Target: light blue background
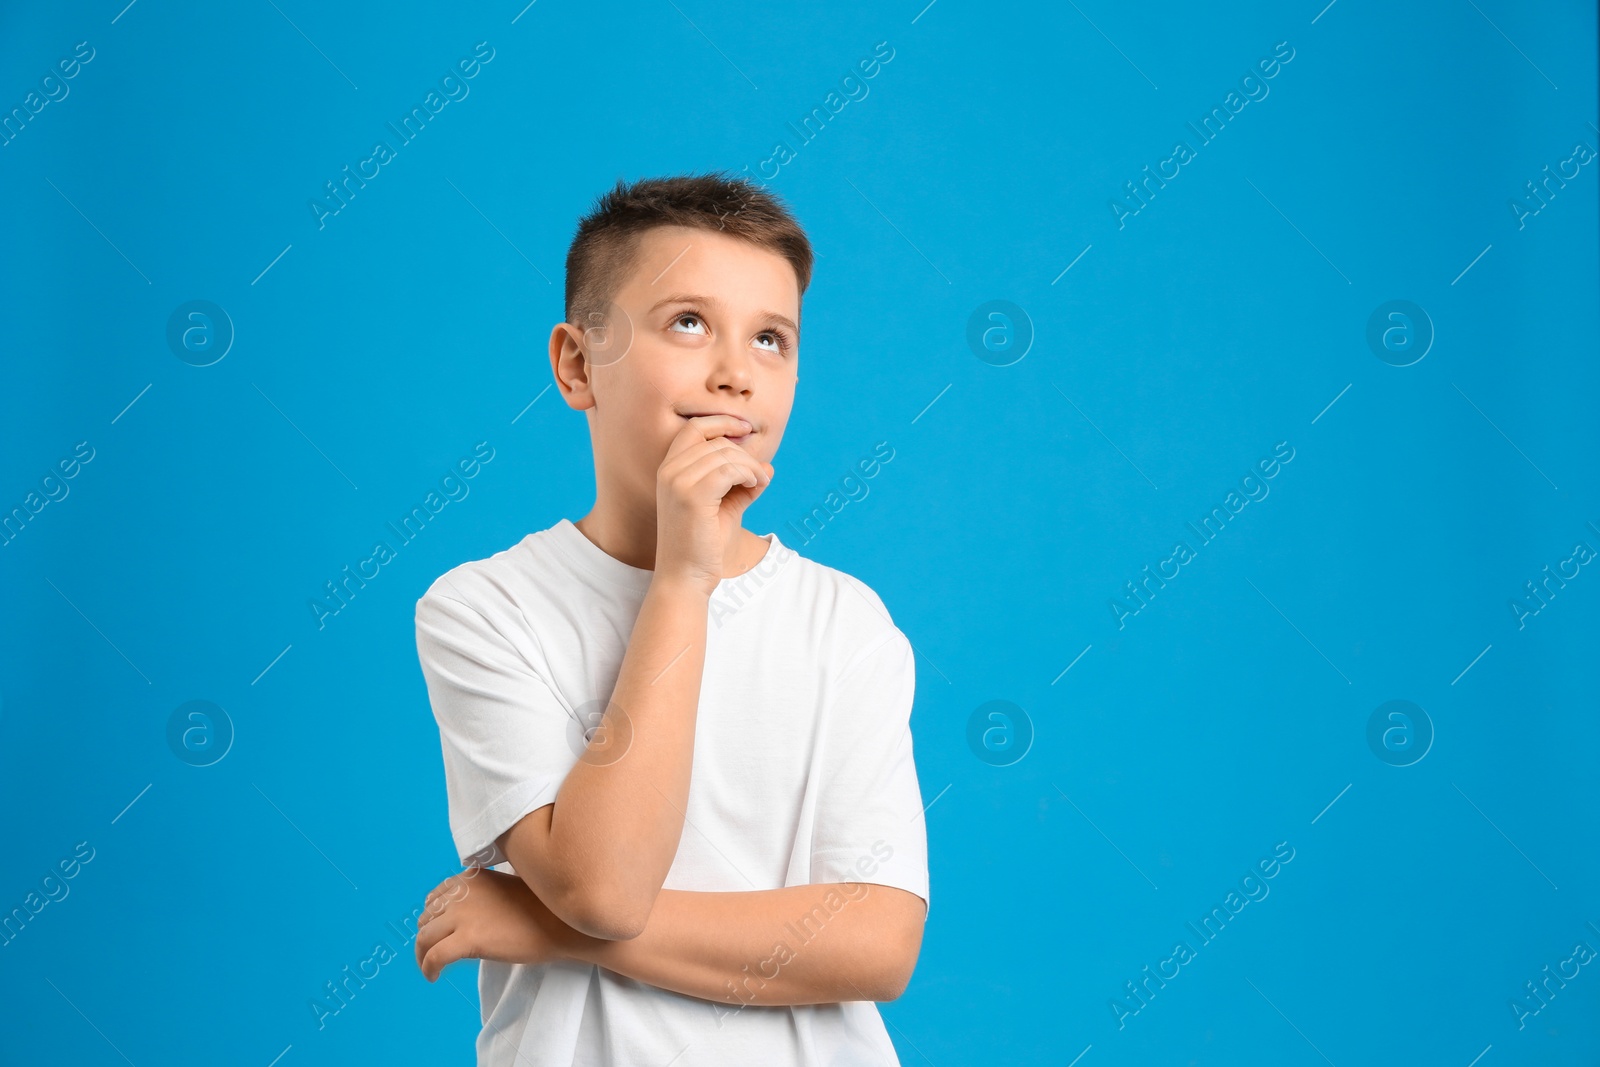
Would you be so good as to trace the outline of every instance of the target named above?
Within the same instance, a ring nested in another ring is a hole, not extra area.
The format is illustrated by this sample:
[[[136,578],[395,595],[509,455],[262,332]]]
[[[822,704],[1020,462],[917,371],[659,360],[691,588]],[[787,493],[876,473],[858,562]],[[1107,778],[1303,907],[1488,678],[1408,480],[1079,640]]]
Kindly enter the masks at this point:
[[[8,512],[84,439],[96,456],[0,553],[0,799],[6,813],[0,908],[9,912],[82,840],[96,856],[0,953],[6,1063],[468,1063],[477,1021],[474,963],[429,986],[404,954],[319,1030],[308,1003],[406,916],[452,865],[438,739],[415,656],[412,605],[437,574],[590,508],[594,491],[585,424],[551,389],[544,341],[561,311],[562,262],[577,216],[618,178],[758,166],[881,40],[895,56],[771,181],[809,230],[820,258],[805,308],[802,388],[771,487],[746,523],[871,584],[919,652],[914,741],[928,816],[934,908],[913,984],[883,1011],[904,1064],[1593,1064],[1600,1049],[1600,962],[1587,965],[1520,1030],[1509,1002],[1581,942],[1600,950],[1595,668],[1600,572],[1588,565],[1520,630],[1509,603],[1581,541],[1600,549],[1596,417],[1596,169],[1591,162],[1521,228],[1507,203],[1596,131],[1595,10],[1579,3],[1133,5],[830,4],[765,10],[703,0],[621,5],[170,4],[10,5],[0,20],[0,106],[9,111],[83,39],[96,56],[0,154],[6,213],[0,503]],[[308,604],[482,440],[496,455],[457,500],[320,631]],[[496,53],[455,101],[320,230],[308,204],[482,40]],[[1283,440],[1296,452],[1256,501],[1120,629],[1109,604]],[[1108,205],[1283,40],[1295,58],[1122,229]],[[168,316],[196,298],[224,307],[238,335],[222,361],[197,369],[167,348]],[[1395,298],[1421,305],[1438,335],[1424,360],[1399,369],[1367,347],[1368,316]],[[188,767],[167,747],[167,719],[190,699],[224,707],[237,735],[220,763]],[[1368,717],[1395,698],[1423,707],[1437,736],[1420,763],[1389,766],[1366,743]],[[991,767],[967,745],[968,717],[991,699],[1020,705],[1035,736],[1019,763]],[[1036,337],[1021,361],[994,367],[967,345],[969,317],[991,299],[1021,306]],[[1295,856],[1209,946],[1188,931],[1279,841]],[[811,542],[792,529],[882,440],[896,455]],[[1197,957],[1120,1027],[1111,1002],[1183,938]]]

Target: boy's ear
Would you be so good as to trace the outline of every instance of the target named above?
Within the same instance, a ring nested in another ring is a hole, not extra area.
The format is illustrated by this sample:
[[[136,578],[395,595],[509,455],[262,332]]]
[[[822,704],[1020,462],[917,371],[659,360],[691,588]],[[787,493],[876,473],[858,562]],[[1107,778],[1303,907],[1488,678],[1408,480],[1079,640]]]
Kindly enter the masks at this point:
[[[603,310],[589,312],[581,323],[559,322],[553,327],[550,339],[550,356],[553,373],[569,406],[581,411],[593,405],[591,369],[598,366],[610,366],[621,362],[630,352],[634,338],[634,324],[627,310],[614,302],[608,302]]]
[[[570,323],[560,322],[553,327],[549,343],[549,352],[553,375],[566,403],[575,410],[584,410],[594,405],[587,356],[584,350],[583,339],[584,331]]]

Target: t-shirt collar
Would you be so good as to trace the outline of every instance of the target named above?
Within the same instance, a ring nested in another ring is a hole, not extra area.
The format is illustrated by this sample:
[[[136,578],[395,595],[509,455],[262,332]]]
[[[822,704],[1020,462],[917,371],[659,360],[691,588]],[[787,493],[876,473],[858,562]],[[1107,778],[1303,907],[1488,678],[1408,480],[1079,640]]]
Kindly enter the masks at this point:
[[[598,579],[643,595],[648,589],[654,575],[653,570],[635,567],[615,558],[596,545],[569,519],[563,518],[549,530],[553,543],[576,565]],[[719,581],[717,593],[729,591],[730,587],[745,584],[759,572],[768,577],[794,553],[772,532],[761,538],[769,542],[769,547],[761,559],[746,573]]]

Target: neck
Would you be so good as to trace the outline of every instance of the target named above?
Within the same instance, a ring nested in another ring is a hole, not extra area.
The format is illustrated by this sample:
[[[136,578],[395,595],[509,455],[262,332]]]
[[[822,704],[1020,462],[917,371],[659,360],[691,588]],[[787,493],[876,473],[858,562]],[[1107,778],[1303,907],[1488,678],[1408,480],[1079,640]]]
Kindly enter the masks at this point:
[[[637,504],[625,506],[598,499],[588,514],[574,524],[590,541],[614,558],[637,569],[655,570],[658,530],[656,509],[652,500],[648,506]],[[723,578],[732,578],[744,573],[757,564],[768,549],[766,540],[739,526],[733,526],[723,551]]]

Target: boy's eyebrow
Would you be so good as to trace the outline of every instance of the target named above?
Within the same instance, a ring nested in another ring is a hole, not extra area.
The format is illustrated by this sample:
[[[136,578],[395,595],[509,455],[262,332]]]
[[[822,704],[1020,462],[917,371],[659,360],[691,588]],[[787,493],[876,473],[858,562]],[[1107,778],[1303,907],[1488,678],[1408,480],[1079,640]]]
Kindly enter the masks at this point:
[[[648,309],[648,313],[652,314],[663,307],[675,303],[697,303],[721,308],[722,302],[714,297],[682,293],[673,293],[658,301]],[[764,311],[757,314],[761,316],[786,326],[798,334],[800,328],[787,317],[774,312]]]

